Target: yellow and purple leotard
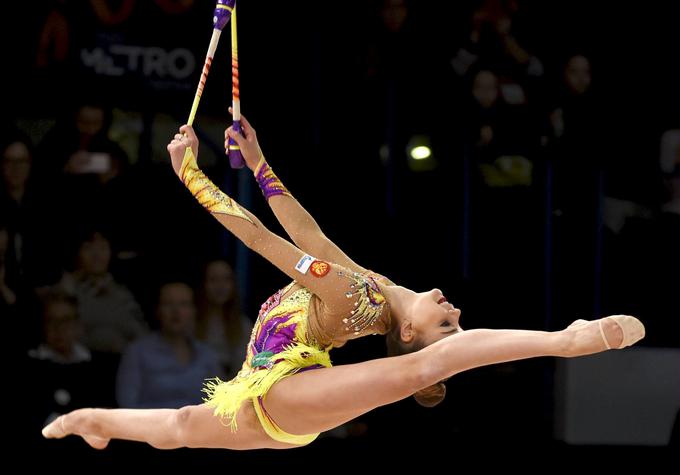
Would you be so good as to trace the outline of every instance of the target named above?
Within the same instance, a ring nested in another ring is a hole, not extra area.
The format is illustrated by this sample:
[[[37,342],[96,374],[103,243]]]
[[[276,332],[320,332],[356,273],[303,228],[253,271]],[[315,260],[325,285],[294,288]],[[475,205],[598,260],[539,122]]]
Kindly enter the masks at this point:
[[[316,438],[318,434],[300,436],[286,433],[279,428],[269,416],[264,408],[262,400],[273,384],[285,377],[306,370],[331,366],[329,348],[323,348],[315,340],[308,330],[308,312],[310,300],[313,294],[307,288],[301,288],[281,299],[296,282],[292,281],[289,285],[275,293],[262,305],[248,345],[246,359],[236,377],[226,382],[216,379],[207,383],[205,391],[208,393],[207,404],[215,408],[215,414],[226,418],[234,431],[236,427],[236,415],[242,403],[247,400],[252,400],[257,415],[263,427],[269,436],[279,441],[301,445],[308,444]]]
[[[291,444],[305,445],[313,441],[320,434],[295,435],[284,432],[266,412],[263,401],[268,391],[275,383],[288,376],[304,371],[332,366],[329,352],[333,344],[325,346],[316,341],[309,327],[309,309],[313,293],[305,286],[288,293],[297,282],[293,281],[289,285],[275,293],[262,305],[248,345],[246,359],[236,377],[226,382],[216,378],[207,382],[204,390],[207,394],[206,403],[215,409],[215,414],[224,418],[233,430],[237,429],[236,416],[242,404],[251,399],[259,420],[267,434],[274,440]],[[341,327],[356,335],[376,331],[375,325],[359,324],[370,315],[374,323],[382,312],[385,301],[373,277],[353,272],[346,273],[352,290],[344,296],[354,302],[354,297],[358,297],[351,307],[349,318],[340,320]],[[362,327],[351,327],[355,323]]]
[[[246,359],[236,377],[229,381],[222,381],[218,378],[208,381],[203,391],[207,393],[206,404],[214,409],[215,415],[224,418],[233,430],[237,430],[237,415],[244,401],[252,401],[257,416],[266,433],[274,440],[296,445],[307,445],[320,434],[295,435],[284,432],[266,412],[263,401],[272,386],[282,379],[303,371],[331,366],[329,351],[334,346],[340,346],[347,340],[369,334],[387,333],[389,325],[389,306],[375,278],[381,275],[367,271],[363,273],[355,272],[345,267],[304,254],[296,257],[295,270],[304,276],[276,292],[262,305],[248,345]],[[250,214],[214,185],[199,169],[192,149],[187,146],[179,174],[180,178],[199,203],[242,239],[249,240],[267,239],[274,244],[281,245],[262,229]],[[273,196],[291,196],[262,158],[256,172],[256,177],[268,200]],[[315,307],[315,319],[309,319],[311,306]],[[295,254],[295,249],[285,248]]]

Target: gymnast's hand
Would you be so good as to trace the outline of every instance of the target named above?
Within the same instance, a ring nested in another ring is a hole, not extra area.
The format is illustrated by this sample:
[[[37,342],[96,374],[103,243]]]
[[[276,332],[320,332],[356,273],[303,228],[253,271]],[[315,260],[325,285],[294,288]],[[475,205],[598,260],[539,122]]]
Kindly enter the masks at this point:
[[[250,170],[254,172],[262,156],[262,154],[255,131],[247,119],[241,114],[240,120],[243,135],[234,131],[231,126],[225,130],[225,150],[228,150],[228,142],[229,138],[233,138],[239,146],[247,166]],[[228,111],[232,112],[231,106]]]
[[[167,146],[167,149],[171,158],[173,169],[178,176],[184,156],[187,147],[191,147],[194,155],[197,159],[199,141],[192,127],[188,125],[183,125],[179,130],[180,133],[176,134],[172,140]]]

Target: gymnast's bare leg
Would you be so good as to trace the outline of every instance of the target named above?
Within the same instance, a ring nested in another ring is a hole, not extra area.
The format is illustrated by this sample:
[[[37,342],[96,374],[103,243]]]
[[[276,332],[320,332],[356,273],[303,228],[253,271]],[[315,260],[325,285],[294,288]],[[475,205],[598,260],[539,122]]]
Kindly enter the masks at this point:
[[[428,386],[466,370],[487,365],[541,356],[577,357],[607,350],[597,320],[556,332],[481,329],[465,331],[443,339],[417,352],[396,357],[378,359],[357,364],[318,369],[295,375],[278,382],[266,397],[266,410],[282,429],[293,434],[304,434],[329,430],[375,408],[403,399]],[[146,442],[155,447],[164,449],[187,447],[246,449],[267,447],[284,448],[293,446],[271,440],[261,429],[250,404],[244,404],[238,416],[239,430],[234,433],[212,414],[212,409],[202,405],[179,409],[129,410],[82,409],[57,418],[42,431],[47,438],[60,438],[70,434],[80,435],[94,448],[104,448],[110,439],[114,438]],[[613,319],[603,319],[602,327],[606,341],[614,348],[623,340],[622,330]]]

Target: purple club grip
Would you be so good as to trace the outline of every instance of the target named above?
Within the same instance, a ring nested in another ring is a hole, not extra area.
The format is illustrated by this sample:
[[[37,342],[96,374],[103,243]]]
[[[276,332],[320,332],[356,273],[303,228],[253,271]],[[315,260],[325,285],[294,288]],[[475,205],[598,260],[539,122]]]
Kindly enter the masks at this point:
[[[231,14],[234,8],[235,0],[217,0],[216,7],[214,11],[213,22],[214,28],[222,31],[231,18]]]
[[[229,138],[229,147],[228,154],[231,167],[235,169],[243,168],[245,164],[241,151],[238,148],[234,149],[231,146],[238,147],[238,144],[231,138]],[[234,119],[233,124],[233,130],[241,135],[242,131],[240,121]]]

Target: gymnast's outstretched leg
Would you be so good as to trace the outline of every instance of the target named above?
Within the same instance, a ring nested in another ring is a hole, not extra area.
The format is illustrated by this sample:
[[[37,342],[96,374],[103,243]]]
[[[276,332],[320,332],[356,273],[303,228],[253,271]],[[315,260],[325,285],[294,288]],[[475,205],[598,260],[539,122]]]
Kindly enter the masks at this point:
[[[97,449],[104,449],[108,444],[110,439],[118,439],[145,442],[158,449],[171,449],[183,447],[198,448],[227,448],[231,449],[278,448],[290,448],[290,445],[269,440],[257,422],[252,405],[248,402],[243,404],[237,416],[239,430],[233,433],[220,418],[213,415],[214,409],[204,405],[187,406],[180,409],[80,409],[59,417],[43,429],[43,436],[50,438],[62,438],[68,435],[80,435],[88,444]]]
[[[372,409],[403,399],[424,388],[460,372],[480,366],[540,356],[575,357],[604,351],[607,345],[618,347],[624,338],[623,330],[613,319],[607,319],[575,325],[558,332],[544,332],[520,330],[470,330],[443,339],[417,352],[396,357],[378,359],[358,364],[319,369],[294,375],[276,383],[266,396],[265,405],[270,416],[283,430],[292,434],[310,434],[332,429]],[[95,448],[104,448],[112,438],[146,442],[155,447],[163,449],[186,447],[249,449],[265,447],[286,448],[291,446],[264,437],[250,403],[244,403],[237,416],[239,430],[233,433],[206,405],[188,406],[179,410],[167,409],[132,410],[128,409],[81,409],[60,417],[44,428],[43,433],[48,438],[60,438],[72,434],[80,435]]]
[[[463,371],[482,366],[522,359],[545,356],[574,357],[600,352],[607,349],[603,336],[611,347],[618,348],[623,338],[622,328],[610,318],[602,320],[602,335],[597,321],[572,326],[559,332],[477,329],[462,332],[443,339],[415,353],[305,372],[286,378],[275,385],[267,395],[264,404],[268,413],[281,429],[292,434],[308,434],[329,430],[377,407],[389,404],[410,396],[420,390]]]

